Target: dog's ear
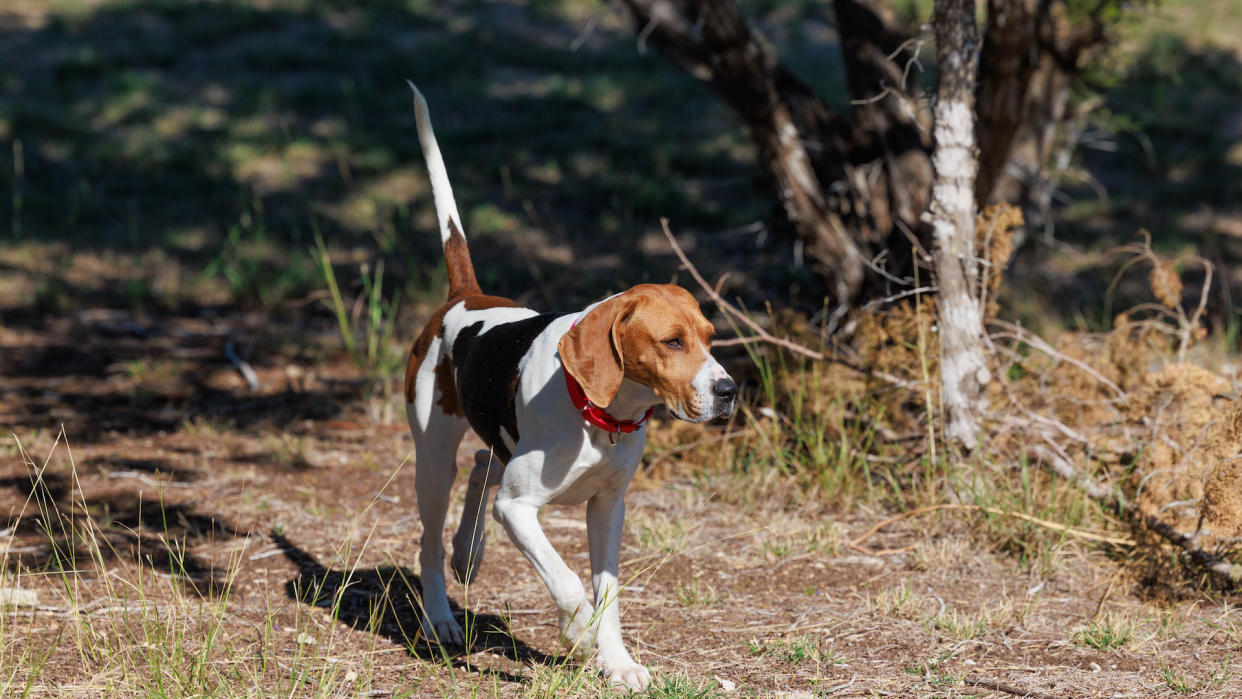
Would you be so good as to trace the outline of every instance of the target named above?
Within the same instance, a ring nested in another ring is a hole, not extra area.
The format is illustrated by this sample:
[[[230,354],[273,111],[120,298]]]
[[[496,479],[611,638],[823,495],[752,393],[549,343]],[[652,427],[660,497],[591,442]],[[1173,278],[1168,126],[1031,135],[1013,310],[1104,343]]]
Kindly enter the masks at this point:
[[[598,407],[608,407],[620,387],[624,374],[624,360],[621,349],[620,332],[634,305],[634,301],[623,294],[602,302],[581,318],[577,324],[560,339],[558,346],[560,357],[565,368],[578,382],[589,400]]]

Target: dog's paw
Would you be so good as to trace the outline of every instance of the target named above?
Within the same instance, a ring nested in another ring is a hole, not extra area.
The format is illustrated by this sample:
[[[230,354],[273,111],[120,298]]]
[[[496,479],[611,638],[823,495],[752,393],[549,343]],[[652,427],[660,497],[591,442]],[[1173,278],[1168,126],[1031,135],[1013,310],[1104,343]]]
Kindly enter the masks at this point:
[[[450,561],[451,567],[458,582],[464,585],[470,585],[477,575],[480,568],[483,557],[485,545],[485,538],[481,537],[472,547],[469,543],[459,544],[455,538],[453,551]]]
[[[636,692],[640,692],[646,689],[650,683],[651,677],[649,670],[644,666],[629,660],[629,663],[622,663],[612,667],[605,666],[602,670],[612,684],[626,687]]]
[[[465,646],[465,635],[460,625],[451,617],[444,619],[434,619],[423,617],[420,621],[424,637],[431,643],[436,643],[442,645],[452,645]]]

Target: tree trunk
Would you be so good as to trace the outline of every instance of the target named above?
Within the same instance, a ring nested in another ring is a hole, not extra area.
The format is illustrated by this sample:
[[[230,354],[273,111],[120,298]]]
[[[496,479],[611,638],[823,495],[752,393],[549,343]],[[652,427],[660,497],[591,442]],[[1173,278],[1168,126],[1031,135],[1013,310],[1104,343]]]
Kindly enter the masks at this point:
[[[618,0],[631,14],[641,47],[648,44],[718,93],[741,116],[759,150],[761,163],[784,214],[833,294],[838,312],[871,298],[883,298],[913,280],[914,250],[930,247],[930,233],[923,216],[930,200],[933,177],[927,108],[913,67],[923,40],[907,38],[885,8],[886,0],[832,0],[851,101],[849,119],[837,114],[777,60],[772,50],[744,20],[735,0]],[[985,60],[978,72],[978,141],[982,170],[973,183],[979,203],[999,199],[1025,204],[1057,141],[1072,81],[1090,50],[1104,43],[1102,17],[1109,11],[1108,1],[1071,13],[1064,0],[990,0]],[[971,25],[974,50],[978,50],[977,28]]]
[[[837,303],[850,302],[858,295],[865,277],[865,261],[855,238],[845,229],[839,216],[828,207],[824,192],[804,143],[817,137],[804,134],[793,114],[798,110],[802,119],[814,123],[831,120],[831,114],[814,94],[779,64],[769,47],[753,34],[732,0],[702,0],[685,9],[670,0],[625,0],[644,36],[672,60],[719,93],[745,121],[786,216],[829,281]]]
[[[889,277],[875,272],[880,254],[894,274],[910,277],[912,258],[907,235],[920,235],[919,215],[925,210],[931,179],[926,111],[919,98],[917,80],[908,78],[906,64],[913,54],[881,10],[879,0],[833,0],[841,17],[844,53],[853,103],[850,120],[842,118],[777,61],[772,51],[746,23],[733,0],[621,0],[632,14],[639,36],[693,76],[711,86],[745,121],[785,214],[820,272],[827,278],[838,309],[845,309],[874,292],[892,293],[885,286]]]
[[[990,379],[983,352],[982,314],[977,296],[979,271],[975,250],[975,184],[978,166],[975,144],[974,102],[979,55],[979,39],[974,14],[975,0],[936,0],[934,21],[939,75],[934,120],[932,164],[935,172],[931,207],[936,278],[939,287],[937,300],[940,342],[940,371],[947,437],[970,449],[977,439],[983,385]]]
[[[1067,119],[1071,87],[1087,61],[1106,42],[1107,34],[1103,19],[1110,7],[1103,1],[1083,16],[1074,15],[1063,0],[988,0],[988,17],[979,73],[976,133],[980,152],[980,164],[975,193],[980,206],[1003,201],[1027,207],[1040,184],[1041,176],[1062,137],[1060,129]]]

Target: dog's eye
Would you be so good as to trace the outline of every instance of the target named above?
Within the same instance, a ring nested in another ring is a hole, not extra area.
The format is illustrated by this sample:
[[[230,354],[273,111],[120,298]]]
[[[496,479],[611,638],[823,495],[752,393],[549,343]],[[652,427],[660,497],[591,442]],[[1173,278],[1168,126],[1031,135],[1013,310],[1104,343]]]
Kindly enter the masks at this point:
[[[679,350],[684,349],[680,338],[676,338],[667,339],[662,342],[670,348],[675,350]]]

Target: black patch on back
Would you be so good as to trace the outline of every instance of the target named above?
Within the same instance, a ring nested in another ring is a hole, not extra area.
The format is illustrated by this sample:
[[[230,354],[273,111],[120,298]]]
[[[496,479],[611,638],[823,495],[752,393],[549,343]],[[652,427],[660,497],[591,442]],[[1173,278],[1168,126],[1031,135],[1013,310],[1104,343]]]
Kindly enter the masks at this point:
[[[458,333],[452,348],[452,358],[456,373],[459,404],[472,428],[503,462],[507,462],[512,455],[501,438],[501,429],[505,430],[516,444],[519,437],[515,408],[515,396],[519,378],[518,365],[537,337],[554,320],[564,314],[545,313],[525,319],[495,326],[480,336],[483,320],[464,327]]]

